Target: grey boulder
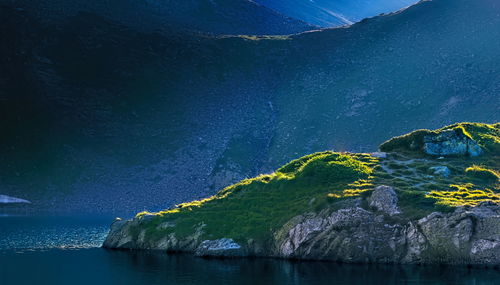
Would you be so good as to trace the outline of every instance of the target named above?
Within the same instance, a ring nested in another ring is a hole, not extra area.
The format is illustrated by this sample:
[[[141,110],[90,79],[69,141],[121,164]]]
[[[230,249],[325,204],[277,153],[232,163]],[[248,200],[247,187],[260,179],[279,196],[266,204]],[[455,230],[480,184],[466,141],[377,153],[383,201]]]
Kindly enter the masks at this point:
[[[401,213],[401,212],[397,204],[398,203],[398,199],[395,191],[392,187],[383,185],[375,188],[369,200],[370,206],[375,208],[379,211],[391,216],[396,215]]]
[[[198,247],[195,252],[195,256],[207,257],[211,256],[224,257],[232,257],[245,256],[245,252],[244,248],[237,243],[232,239],[228,238],[222,238],[215,240],[204,240]]]

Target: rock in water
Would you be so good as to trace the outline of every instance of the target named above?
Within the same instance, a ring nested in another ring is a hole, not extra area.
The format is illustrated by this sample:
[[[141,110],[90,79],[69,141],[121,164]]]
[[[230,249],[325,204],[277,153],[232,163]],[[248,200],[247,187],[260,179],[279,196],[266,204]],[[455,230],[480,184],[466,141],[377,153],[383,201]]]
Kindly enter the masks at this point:
[[[396,215],[401,213],[397,204],[398,200],[397,196],[393,188],[389,186],[382,185],[375,188],[375,189],[370,199],[370,206],[375,208],[379,211],[383,212],[391,216]]]
[[[212,256],[227,257],[231,257],[244,256],[245,253],[242,247],[232,239],[228,238],[223,238],[215,240],[206,240],[201,243],[196,250],[195,255],[198,256]]]
[[[23,203],[31,203],[31,202],[27,200],[14,197],[12,197],[5,195],[0,195],[0,204],[6,204]]]
[[[481,147],[473,140],[467,136],[462,132],[453,129],[443,131],[437,134],[432,134],[424,136],[424,149],[425,153],[432,155],[440,156],[459,155],[468,155],[473,157],[478,156],[482,153]]]

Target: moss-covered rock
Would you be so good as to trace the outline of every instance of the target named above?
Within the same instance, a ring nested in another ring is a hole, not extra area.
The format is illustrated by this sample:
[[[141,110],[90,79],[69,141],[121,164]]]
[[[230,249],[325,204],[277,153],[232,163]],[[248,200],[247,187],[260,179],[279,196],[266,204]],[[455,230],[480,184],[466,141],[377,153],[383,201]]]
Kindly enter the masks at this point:
[[[498,153],[500,149],[500,123],[493,124],[471,123],[459,123],[453,125],[447,126],[437,130],[418,130],[405,135],[393,138],[385,142],[380,146],[380,150],[386,152],[405,151],[418,152],[438,156],[461,155],[468,155],[473,157],[481,155],[485,151]]]

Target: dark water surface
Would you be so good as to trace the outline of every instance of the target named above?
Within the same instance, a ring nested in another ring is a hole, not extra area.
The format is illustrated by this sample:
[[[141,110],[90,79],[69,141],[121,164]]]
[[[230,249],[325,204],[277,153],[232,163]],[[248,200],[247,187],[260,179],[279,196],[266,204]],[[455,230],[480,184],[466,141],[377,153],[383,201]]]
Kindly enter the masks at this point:
[[[171,255],[156,253],[105,250],[98,247],[102,242],[107,232],[110,218],[66,218],[44,217],[21,217],[1,216],[0,221],[0,285],[21,284],[187,284],[374,284],[500,284],[500,271],[493,269],[470,269],[463,267],[363,265],[350,265],[325,262],[294,262],[281,260],[261,259],[207,260],[184,255]]]

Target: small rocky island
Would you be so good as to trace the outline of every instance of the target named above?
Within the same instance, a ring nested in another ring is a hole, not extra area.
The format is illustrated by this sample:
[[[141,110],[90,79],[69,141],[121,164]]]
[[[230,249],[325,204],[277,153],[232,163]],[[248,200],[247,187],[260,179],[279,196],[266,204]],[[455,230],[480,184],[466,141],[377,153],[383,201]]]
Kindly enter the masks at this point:
[[[500,189],[499,185],[500,124],[461,123],[434,130],[419,130],[383,143],[378,153],[341,153],[329,151],[311,154],[292,161],[272,173],[241,181],[224,189],[207,199],[185,203],[158,213],[144,212],[129,220],[116,219],[104,244],[104,248],[158,250],[169,252],[188,252],[198,256],[231,257],[251,256],[323,260],[352,263],[457,264],[500,266]]]

